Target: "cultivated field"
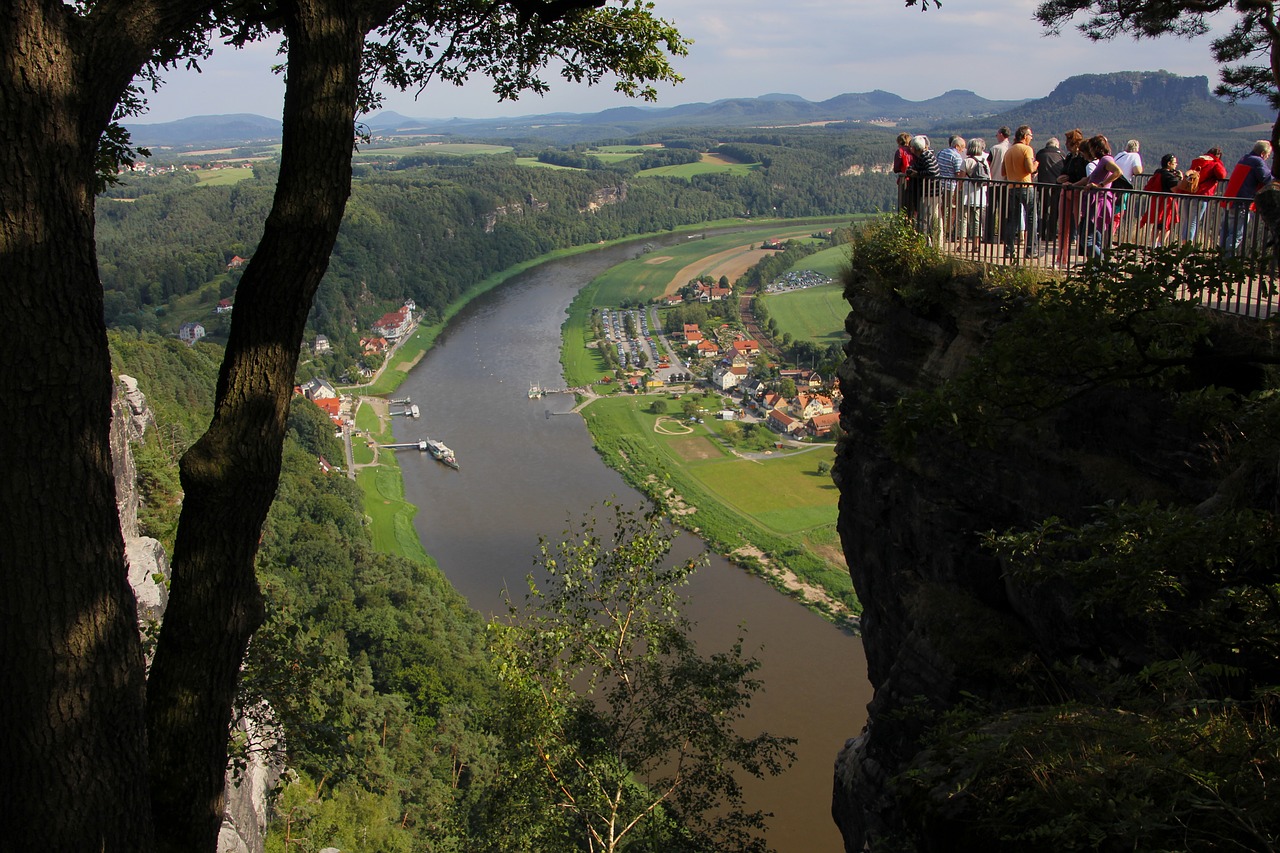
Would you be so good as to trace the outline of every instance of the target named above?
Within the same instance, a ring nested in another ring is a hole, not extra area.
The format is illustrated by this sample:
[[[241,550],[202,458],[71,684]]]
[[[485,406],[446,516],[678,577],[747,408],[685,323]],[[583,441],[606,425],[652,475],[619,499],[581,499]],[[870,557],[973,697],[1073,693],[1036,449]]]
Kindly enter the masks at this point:
[[[197,177],[201,186],[230,186],[252,177],[254,173],[252,169],[240,168],[226,168],[213,170],[200,170],[194,173]]]
[[[624,301],[641,300],[647,302],[676,291],[690,280],[701,275],[711,275],[718,280],[721,275],[727,275],[731,282],[757,261],[762,254],[750,255],[765,236],[757,237],[754,243],[746,241],[741,233],[689,239],[683,244],[640,256],[613,267],[595,280],[599,287],[594,295],[591,307],[617,307]],[[814,225],[784,227],[765,235],[777,239],[804,236],[813,232]]]
[[[653,176],[674,177],[687,179],[696,175],[714,173],[746,175],[760,168],[758,163],[748,164],[738,163],[716,155],[703,153],[699,162],[644,170],[636,174],[638,177]]]
[[[385,148],[363,149],[356,153],[355,159],[374,159],[384,157],[400,157],[408,155],[429,153],[462,156],[508,153],[514,150],[511,146],[476,143],[450,143],[429,142],[418,144]]]

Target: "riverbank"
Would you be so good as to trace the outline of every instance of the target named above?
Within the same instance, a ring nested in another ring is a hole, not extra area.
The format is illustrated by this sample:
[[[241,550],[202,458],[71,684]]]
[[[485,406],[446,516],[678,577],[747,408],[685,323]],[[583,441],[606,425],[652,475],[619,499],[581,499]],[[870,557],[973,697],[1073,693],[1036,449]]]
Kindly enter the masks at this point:
[[[671,475],[671,463],[649,465],[641,474],[638,465],[620,465],[621,455],[608,451],[619,444],[583,413],[600,455],[636,489],[654,499],[669,503],[653,486],[659,479],[678,484],[671,488],[685,504],[687,517],[676,520],[705,539],[716,552],[765,580],[776,589],[844,628],[856,627],[857,604],[845,569],[834,566],[829,556],[841,553],[834,532],[834,501],[828,505],[831,518],[778,531],[716,497],[691,477]],[[600,249],[600,244],[555,252],[510,268],[481,282],[449,306],[439,323],[418,327],[388,359],[379,375],[369,385],[345,387],[343,392],[363,395],[357,412],[357,428],[373,438],[374,443],[392,443],[389,415],[378,415],[370,403],[394,393],[456,315],[472,301],[520,273],[550,261]],[[366,512],[377,549],[417,560],[430,560],[412,526],[417,508],[404,500],[403,478],[394,452],[383,450],[357,465],[357,481],[364,491]],[[748,226],[765,230],[805,225],[803,221],[783,220],[768,222],[726,222],[683,229],[694,232],[716,227]],[[572,319],[561,328],[563,345],[572,334]],[[807,221],[818,225],[834,221],[828,217]],[[636,460],[653,458],[651,454],[636,454]],[[644,241],[643,236],[617,242]]]

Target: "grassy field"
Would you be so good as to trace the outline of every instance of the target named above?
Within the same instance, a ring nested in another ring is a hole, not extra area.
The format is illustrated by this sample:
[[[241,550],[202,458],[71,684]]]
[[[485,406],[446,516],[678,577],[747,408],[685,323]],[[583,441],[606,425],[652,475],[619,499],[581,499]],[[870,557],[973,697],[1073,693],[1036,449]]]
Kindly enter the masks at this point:
[[[713,155],[704,153],[701,160],[696,163],[667,166],[644,170],[637,173],[637,177],[658,176],[688,179],[697,175],[719,173],[745,176],[760,168],[760,164],[735,163]]]
[[[694,432],[674,436],[655,433],[654,426],[659,417],[647,411],[654,397],[625,395],[593,402],[582,411],[601,455],[634,487],[667,506],[674,518],[704,538],[715,551],[731,555],[781,588],[781,583],[747,554],[759,551],[770,564],[785,567],[806,583],[819,587],[838,603],[836,610],[858,611],[849,575],[841,560],[835,530],[838,494],[828,475],[817,474],[818,462],[831,460],[833,449],[826,444],[805,452],[783,452],[761,461],[737,457],[715,438],[710,424],[693,425]]]
[[[515,149],[509,146],[479,143],[449,143],[427,142],[418,144],[383,148],[367,148],[359,150],[355,155],[356,160],[383,157],[397,157],[424,153],[466,156],[481,154],[497,154],[510,152]]]
[[[536,158],[526,157],[518,157],[515,161],[517,165],[533,168],[542,168],[558,170],[575,170],[574,167],[564,166],[555,164],[545,163]]]
[[[648,301],[662,296],[672,279],[681,278],[680,284],[709,272],[725,260],[721,253],[741,247],[758,246],[765,237],[785,238],[803,236],[813,232],[814,226],[787,227],[765,234],[749,235],[737,234],[717,235],[702,239],[691,239],[680,245],[652,251],[615,266],[594,281],[599,287],[593,294],[592,307],[616,307],[624,301]]]
[[[254,173],[254,169],[236,168],[227,168],[215,170],[199,170],[194,173],[200,182],[198,186],[230,186],[252,177]]]
[[[757,296],[765,307],[770,317],[776,321],[779,333],[790,333],[793,339],[810,341],[823,346],[847,341],[844,325],[850,307],[843,297],[842,274],[848,263],[848,248],[841,246],[824,250],[799,261],[792,269],[796,271],[813,270],[837,280],[833,284],[784,293]]]
[[[844,329],[845,320],[849,312],[849,304],[843,299],[843,285],[836,283],[785,293],[757,297],[766,305],[769,317],[776,321],[779,334],[790,333],[793,339],[810,341],[823,346],[846,341],[848,337]]]
[[[362,468],[357,473],[356,481],[364,493],[364,507],[374,548],[381,552],[399,555],[418,562],[429,562],[429,558],[422,546],[412,522],[418,508],[404,500],[403,481],[394,451],[382,449],[379,453],[378,466]],[[359,429],[368,431],[376,442],[384,444],[394,441],[389,425],[381,423],[369,404],[361,404],[356,413],[356,424]],[[363,442],[357,440],[354,447],[357,464],[367,455],[366,461],[372,461],[373,453]],[[358,452],[362,446],[365,453]]]
[[[835,246],[835,247],[823,250],[799,261],[792,268],[797,271],[812,270],[837,280],[841,279],[844,272],[849,266],[849,248],[845,246]]]

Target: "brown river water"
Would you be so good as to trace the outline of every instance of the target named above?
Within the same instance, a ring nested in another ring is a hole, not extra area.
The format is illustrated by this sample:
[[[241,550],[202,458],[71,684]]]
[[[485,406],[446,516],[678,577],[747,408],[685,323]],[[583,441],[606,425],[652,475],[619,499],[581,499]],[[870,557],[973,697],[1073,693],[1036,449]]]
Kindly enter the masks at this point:
[[[452,471],[422,453],[400,452],[407,500],[420,508],[414,522],[424,545],[453,584],[483,615],[503,613],[504,586],[519,600],[534,562],[539,534],[555,536],[612,498],[637,507],[644,499],[599,459],[581,416],[567,414],[575,402],[569,394],[529,400],[528,385],[563,388],[559,357],[561,327],[574,294],[608,267],[636,254],[637,246],[610,248],[546,264],[519,276],[472,303],[454,321],[397,392],[420,406],[421,420],[394,419],[397,441],[440,438],[455,451],[462,470]],[[727,648],[745,624],[747,644],[762,661],[763,692],[756,694],[743,732],[764,731],[798,738],[796,763],[780,776],[744,782],[749,806],[770,812],[768,842],[781,853],[841,852],[843,844],[830,816],[833,764],[839,748],[862,728],[871,694],[861,642],[725,560],[715,556],[686,589],[698,644],[708,652]],[[676,547],[685,556],[703,548],[700,540],[686,534]]]

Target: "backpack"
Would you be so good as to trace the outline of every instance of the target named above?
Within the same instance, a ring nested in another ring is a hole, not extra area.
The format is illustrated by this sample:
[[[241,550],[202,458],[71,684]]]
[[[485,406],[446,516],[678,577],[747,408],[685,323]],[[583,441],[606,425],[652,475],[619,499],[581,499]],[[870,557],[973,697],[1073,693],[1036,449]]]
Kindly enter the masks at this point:
[[[1173,193],[1190,194],[1195,194],[1198,190],[1200,183],[1200,173],[1195,167],[1188,169],[1183,177],[1173,189]]]

